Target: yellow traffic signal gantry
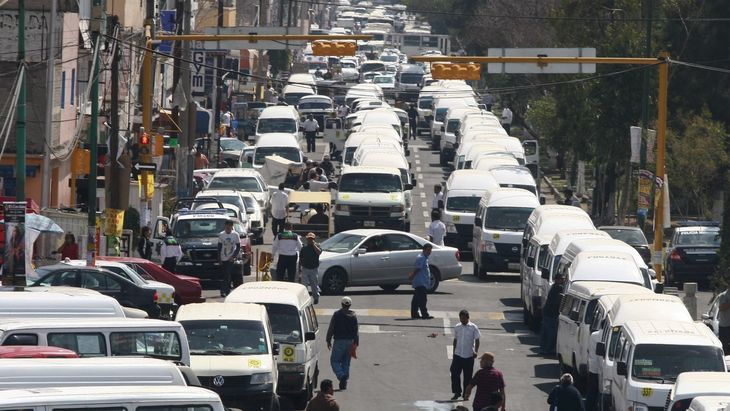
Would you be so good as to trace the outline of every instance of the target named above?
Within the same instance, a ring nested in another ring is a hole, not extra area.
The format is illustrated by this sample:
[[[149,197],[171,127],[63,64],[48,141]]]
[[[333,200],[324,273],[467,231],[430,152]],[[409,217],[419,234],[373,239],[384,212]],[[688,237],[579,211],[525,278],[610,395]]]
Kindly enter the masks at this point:
[[[433,79],[444,80],[479,80],[481,77],[481,65],[477,63],[433,63],[431,66],[431,75]]]
[[[332,41],[319,40],[311,43],[313,56],[355,56],[358,47],[354,41]]]

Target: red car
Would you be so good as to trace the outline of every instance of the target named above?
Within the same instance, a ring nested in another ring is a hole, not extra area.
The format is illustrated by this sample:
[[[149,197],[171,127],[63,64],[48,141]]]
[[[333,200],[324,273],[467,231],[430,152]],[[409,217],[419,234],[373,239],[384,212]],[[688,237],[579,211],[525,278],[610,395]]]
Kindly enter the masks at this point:
[[[51,346],[0,346],[0,358],[6,359],[9,358],[77,358],[79,357],[77,353],[68,349]]]
[[[126,264],[140,274],[143,278],[150,277],[156,281],[162,282],[170,285],[175,288],[175,300],[176,304],[180,305],[203,302],[206,300],[202,296],[202,288],[199,279],[194,277],[171,273],[155,263],[141,258],[127,257],[119,257],[99,256],[98,260],[112,261]]]

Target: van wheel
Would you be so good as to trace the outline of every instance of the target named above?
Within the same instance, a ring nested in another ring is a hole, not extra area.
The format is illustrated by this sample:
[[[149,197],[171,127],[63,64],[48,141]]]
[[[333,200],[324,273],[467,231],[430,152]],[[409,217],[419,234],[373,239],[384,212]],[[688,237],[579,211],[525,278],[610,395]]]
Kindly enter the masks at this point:
[[[323,278],[322,283],[322,289],[323,293],[329,295],[333,295],[342,294],[346,288],[347,278],[347,274],[343,269],[339,268],[332,268],[326,272]]]
[[[437,289],[439,285],[440,281],[440,272],[435,266],[429,265],[429,267],[431,275],[431,283],[429,289],[427,290],[429,294],[434,293]]]

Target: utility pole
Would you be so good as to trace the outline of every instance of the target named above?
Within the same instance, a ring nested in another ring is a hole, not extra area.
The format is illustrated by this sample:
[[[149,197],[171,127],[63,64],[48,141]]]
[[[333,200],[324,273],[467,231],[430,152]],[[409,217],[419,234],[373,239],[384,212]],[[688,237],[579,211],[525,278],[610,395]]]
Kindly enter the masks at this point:
[[[97,184],[98,144],[99,98],[99,52],[100,32],[102,25],[100,21],[95,23],[95,28],[92,32],[92,40],[95,47],[95,51],[93,55],[93,65],[92,83],[90,92],[91,112],[91,117],[88,135],[88,139],[90,158],[90,165],[87,183],[88,230],[87,231],[87,255],[86,259],[87,265],[94,266],[97,251],[96,236],[96,222],[97,216],[96,212],[97,204],[96,200]],[[92,4],[92,9],[100,10],[99,15],[103,18],[103,11],[102,0],[94,0]]]
[[[220,138],[223,137],[219,132],[221,123],[221,111],[219,107],[222,106],[222,74],[224,56],[219,50],[216,59],[216,68],[214,71],[214,93],[213,97],[214,123],[215,127],[213,135],[218,137],[215,156],[216,166],[220,160],[219,156],[220,152]],[[219,28],[224,27],[224,0],[218,0],[218,15],[217,24]]]
[[[641,121],[642,134],[640,152],[640,163],[639,170],[645,170],[647,159],[647,145],[648,135],[647,131],[649,124],[649,111],[648,107],[649,103],[648,92],[649,94],[649,78],[650,74],[649,70],[644,70],[642,74],[643,76],[642,82]],[[651,52],[652,16],[653,7],[652,0],[643,0],[642,4],[643,8],[643,14],[645,21],[645,44],[644,57],[650,57]],[[637,224],[643,231],[647,216],[637,214]],[[654,190],[652,190],[651,200],[649,208],[652,209],[653,199],[653,194]],[[651,186],[656,185],[652,182]],[[641,173],[638,178],[641,179]]]
[[[25,192],[26,162],[26,89],[27,75],[24,69],[25,65],[25,0],[19,0],[18,4],[19,8],[18,29],[18,64],[22,74],[19,80],[20,86],[17,108],[16,134],[17,138],[16,149],[16,200],[26,202]],[[53,103],[49,101],[48,104]]]
[[[56,39],[56,32],[57,0],[51,0],[50,28],[49,33],[47,64],[46,93],[45,134],[44,155],[42,161],[41,200],[41,208],[45,208],[50,206],[51,179],[50,175],[51,161],[50,163],[51,152],[50,147],[53,140],[53,115],[54,89],[55,71]]]
[[[119,153],[119,136],[121,128],[119,114],[119,68],[121,57],[121,50],[122,44],[118,41],[114,39],[111,66],[111,91],[109,145],[109,160],[110,164],[106,168],[107,172],[105,189],[107,201],[105,205],[109,208],[119,210],[126,210],[129,205],[129,201],[130,171],[127,160],[121,161],[116,161],[119,156],[126,156],[124,152]],[[120,31],[119,21],[117,16],[112,16],[111,32],[114,38],[118,38]]]
[[[184,191],[184,196],[192,196],[192,179],[193,161],[191,153],[191,149],[196,135],[196,126],[197,106],[192,96],[191,74],[190,76],[191,65],[188,62],[192,61],[191,45],[189,41],[181,41],[182,47],[183,62],[179,62],[176,64],[185,64],[186,69],[182,71],[181,79],[184,93],[187,104],[185,112],[185,117],[183,133],[177,157],[178,161],[178,174],[177,172],[179,194]],[[191,30],[191,0],[184,0],[183,30],[184,34],[190,34]]]

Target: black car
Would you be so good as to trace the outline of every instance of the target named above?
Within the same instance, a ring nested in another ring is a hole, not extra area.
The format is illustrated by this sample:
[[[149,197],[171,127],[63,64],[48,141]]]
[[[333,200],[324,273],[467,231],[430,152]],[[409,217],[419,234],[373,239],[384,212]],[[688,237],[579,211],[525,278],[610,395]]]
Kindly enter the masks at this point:
[[[108,270],[92,267],[78,267],[65,264],[58,264],[35,268],[40,278],[30,286],[65,286],[85,288],[97,291],[102,294],[115,298],[123,307],[135,308],[145,311],[150,318],[160,318],[160,308],[157,302],[157,292],[153,289],[143,288],[115,273]]]
[[[718,252],[721,241],[719,227],[707,226],[684,226],[675,228],[667,250],[667,260],[665,266],[667,281],[679,285],[687,281],[707,282],[715,271],[719,259]]]
[[[623,241],[637,250],[646,264],[651,266],[651,256],[652,254],[651,249],[645,236],[641,229],[637,227],[621,226],[600,226],[598,229],[607,233],[614,239]]]

